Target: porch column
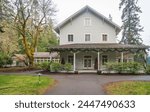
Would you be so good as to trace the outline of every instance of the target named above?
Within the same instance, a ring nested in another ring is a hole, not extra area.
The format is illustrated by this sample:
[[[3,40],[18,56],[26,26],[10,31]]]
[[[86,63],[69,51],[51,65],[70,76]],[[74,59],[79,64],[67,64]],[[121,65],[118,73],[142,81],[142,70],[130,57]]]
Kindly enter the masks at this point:
[[[74,73],[76,70],[76,53],[73,53],[74,57],[74,62],[73,64],[74,68],[73,66]]]
[[[121,51],[121,60],[120,60],[123,64],[124,55],[123,51],[122,53]]]
[[[98,61],[98,72],[100,69],[100,52],[98,52],[98,59],[97,57]]]

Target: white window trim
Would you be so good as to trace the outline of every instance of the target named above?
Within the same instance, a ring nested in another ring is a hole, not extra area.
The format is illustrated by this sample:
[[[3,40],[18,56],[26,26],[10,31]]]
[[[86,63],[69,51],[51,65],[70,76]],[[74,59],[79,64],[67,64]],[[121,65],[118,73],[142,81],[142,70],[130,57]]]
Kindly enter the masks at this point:
[[[109,41],[108,36],[108,34],[107,33],[103,33],[102,32],[101,37],[102,42],[108,42]],[[103,35],[107,35],[107,41],[104,41],[103,39]]]
[[[84,42],[91,42],[91,33],[84,33]],[[85,39],[86,35],[85,37],[86,34],[90,35],[90,41],[86,41],[86,37]]]
[[[72,33],[68,33],[67,36],[67,42],[71,43],[74,42],[74,34]],[[69,37],[69,35],[73,35],[73,41],[69,41],[68,35]]]
[[[88,26],[87,27],[92,25],[91,18],[92,17],[84,17],[84,26]],[[88,18],[89,20],[90,18],[89,25],[87,25],[85,20]]]
[[[84,62],[85,56],[91,56],[90,60],[91,58],[91,67],[88,68],[91,69],[92,69],[93,65],[92,67],[93,60],[92,62],[92,56],[90,55],[84,55],[83,58],[83,69],[86,69],[88,67],[84,67]]]

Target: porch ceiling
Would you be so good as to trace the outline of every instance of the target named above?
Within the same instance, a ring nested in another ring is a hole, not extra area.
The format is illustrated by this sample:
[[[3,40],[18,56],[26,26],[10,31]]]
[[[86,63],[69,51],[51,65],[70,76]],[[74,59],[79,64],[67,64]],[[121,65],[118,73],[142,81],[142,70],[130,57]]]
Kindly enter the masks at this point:
[[[103,44],[105,43],[101,44],[96,43],[94,44],[72,44],[62,45],[50,48],[49,49],[50,52],[54,52],[55,51],[59,52],[70,51],[74,52],[81,51],[95,51],[104,52],[113,51],[111,52],[116,51],[121,52],[125,51],[136,52],[142,51],[150,48],[150,46],[140,45],[135,45],[119,44],[111,43]]]

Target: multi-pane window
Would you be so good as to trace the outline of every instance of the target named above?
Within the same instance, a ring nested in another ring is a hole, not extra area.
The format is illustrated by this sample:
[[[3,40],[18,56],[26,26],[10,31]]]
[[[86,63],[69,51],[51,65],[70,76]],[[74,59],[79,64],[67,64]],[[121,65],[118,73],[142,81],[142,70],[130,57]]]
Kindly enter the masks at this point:
[[[105,41],[107,41],[108,37],[107,34],[103,34],[102,36],[102,40]]]
[[[90,41],[90,34],[85,34],[85,41]]]
[[[73,42],[73,34],[69,34],[68,37],[68,42]]]
[[[68,56],[68,63],[72,64],[73,66],[73,56]]]
[[[108,56],[106,55],[102,55],[102,65],[105,65],[108,61]]]
[[[91,19],[87,17],[87,18],[84,19],[84,25],[86,26],[90,26],[91,24]]]
[[[87,68],[91,68],[92,66],[92,62],[91,58],[93,57],[90,56],[84,56],[84,67]]]

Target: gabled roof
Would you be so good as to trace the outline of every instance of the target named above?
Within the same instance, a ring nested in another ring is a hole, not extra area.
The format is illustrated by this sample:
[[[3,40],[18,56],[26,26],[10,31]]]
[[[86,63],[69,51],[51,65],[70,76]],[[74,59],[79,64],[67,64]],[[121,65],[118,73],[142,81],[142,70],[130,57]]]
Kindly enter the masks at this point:
[[[83,13],[88,10],[89,11],[95,15],[96,16],[102,19],[109,24],[115,28],[117,29],[115,30],[119,33],[121,29],[121,27],[112,21],[110,20],[106,17],[95,10],[89,6],[88,5],[84,7],[69,17],[55,27],[55,31],[58,33],[59,33],[59,29],[69,22],[71,22],[69,21],[77,17]]]

